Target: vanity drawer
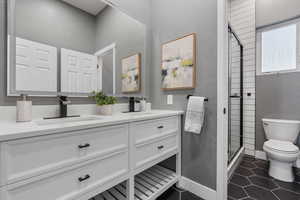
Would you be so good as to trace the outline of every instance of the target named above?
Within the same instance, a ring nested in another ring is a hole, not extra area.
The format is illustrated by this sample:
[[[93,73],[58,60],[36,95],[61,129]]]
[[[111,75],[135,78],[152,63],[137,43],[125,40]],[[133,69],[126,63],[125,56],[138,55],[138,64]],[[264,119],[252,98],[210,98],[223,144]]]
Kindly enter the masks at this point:
[[[164,154],[169,152],[178,148],[178,136],[174,135],[176,136],[170,136],[158,141],[151,143],[139,145],[136,145],[135,150],[135,165],[137,169],[139,167],[158,158]]]
[[[127,126],[120,125],[122,126],[116,126],[104,128],[89,129],[70,133],[58,134],[54,135],[37,137],[6,142],[1,144],[1,160],[5,161],[0,164],[1,185],[8,184],[55,170],[91,159],[122,149],[128,149],[128,130]]]
[[[101,159],[90,161],[88,163],[77,168],[69,169],[51,176],[38,180],[27,180],[20,183],[9,185],[2,188],[1,195],[1,200],[70,200],[79,199],[79,197],[93,190],[97,189],[97,191],[102,190],[104,184],[109,184],[110,181],[119,181],[119,179],[125,176],[129,169],[128,166],[128,152],[121,152]]]
[[[131,125],[131,129],[130,129],[134,135],[136,145],[137,144],[142,143],[148,140],[159,137],[176,132],[178,132],[178,119],[179,119],[176,115],[176,117],[163,118],[156,120],[146,121],[134,123]]]

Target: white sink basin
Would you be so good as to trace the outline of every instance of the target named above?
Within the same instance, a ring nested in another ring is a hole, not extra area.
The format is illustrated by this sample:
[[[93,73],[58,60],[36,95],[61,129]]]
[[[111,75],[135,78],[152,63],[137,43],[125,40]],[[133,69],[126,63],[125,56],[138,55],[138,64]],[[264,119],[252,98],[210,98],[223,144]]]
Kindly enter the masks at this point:
[[[38,125],[49,125],[61,124],[77,122],[94,121],[103,119],[102,118],[97,116],[85,116],[83,117],[73,117],[65,118],[49,119],[41,120],[34,122]]]

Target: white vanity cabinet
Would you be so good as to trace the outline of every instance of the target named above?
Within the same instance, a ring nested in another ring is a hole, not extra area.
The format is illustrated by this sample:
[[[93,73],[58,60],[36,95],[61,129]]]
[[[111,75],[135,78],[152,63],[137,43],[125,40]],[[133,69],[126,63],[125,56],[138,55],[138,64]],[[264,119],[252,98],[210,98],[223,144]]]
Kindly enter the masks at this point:
[[[177,151],[179,147],[178,144],[179,138],[179,124],[178,117],[171,117],[167,118],[159,119],[156,120],[144,121],[131,124],[130,128],[131,132],[134,136],[134,144],[135,156],[134,160],[135,160],[134,164],[136,169],[140,168],[144,169],[143,165],[149,166],[149,164],[151,165],[153,161],[160,158],[165,155],[171,154]]]
[[[4,161],[0,163],[1,175],[1,185],[11,184],[21,180],[30,178],[44,173],[63,168],[64,166],[79,164],[87,160],[105,156],[105,155],[121,151],[128,151],[128,129],[127,125],[117,126],[75,131],[71,133],[63,133],[47,136],[16,140],[5,142],[1,144],[1,160]]]
[[[72,131],[63,131],[51,134],[5,141],[0,142],[0,200],[75,200],[79,199],[86,200],[98,194],[100,200],[104,196],[115,194],[115,198],[127,196],[127,199],[134,200],[134,195],[138,195],[140,199],[154,199],[169,187],[178,181],[180,174],[180,115],[176,115],[145,120],[137,120],[101,127],[82,129],[78,128]],[[177,155],[177,173],[155,165],[173,155]],[[152,188],[154,183],[161,187]]]

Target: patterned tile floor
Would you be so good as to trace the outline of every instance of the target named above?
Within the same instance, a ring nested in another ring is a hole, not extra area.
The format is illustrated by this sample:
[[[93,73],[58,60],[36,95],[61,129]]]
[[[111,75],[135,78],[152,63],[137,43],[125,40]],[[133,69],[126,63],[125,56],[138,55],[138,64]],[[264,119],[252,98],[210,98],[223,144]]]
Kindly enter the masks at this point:
[[[155,200],[202,200],[204,199],[200,198],[189,192],[184,190],[174,189],[176,188],[172,187],[159,197]]]
[[[294,183],[288,183],[276,180],[268,175],[268,171],[269,163],[266,161],[253,158],[249,156],[245,156],[241,163],[235,171],[229,182],[228,189],[228,200],[300,200],[300,170],[294,169],[296,175],[296,179]]]

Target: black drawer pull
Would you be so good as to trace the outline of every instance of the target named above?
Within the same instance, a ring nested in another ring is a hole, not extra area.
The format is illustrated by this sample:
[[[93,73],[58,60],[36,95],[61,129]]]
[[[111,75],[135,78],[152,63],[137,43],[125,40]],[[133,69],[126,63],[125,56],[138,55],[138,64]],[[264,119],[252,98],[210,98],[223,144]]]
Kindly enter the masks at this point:
[[[164,146],[162,145],[160,146],[156,147],[160,150],[164,148]]]
[[[90,143],[89,145],[88,143],[83,145],[78,145],[78,148],[81,149],[90,147]]]
[[[90,178],[90,175],[86,174],[88,175],[85,175],[85,177],[79,177],[78,180],[80,182],[82,182]]]
[[[163,126],[158,126],[158,129],[163,129],[165,127]]]

